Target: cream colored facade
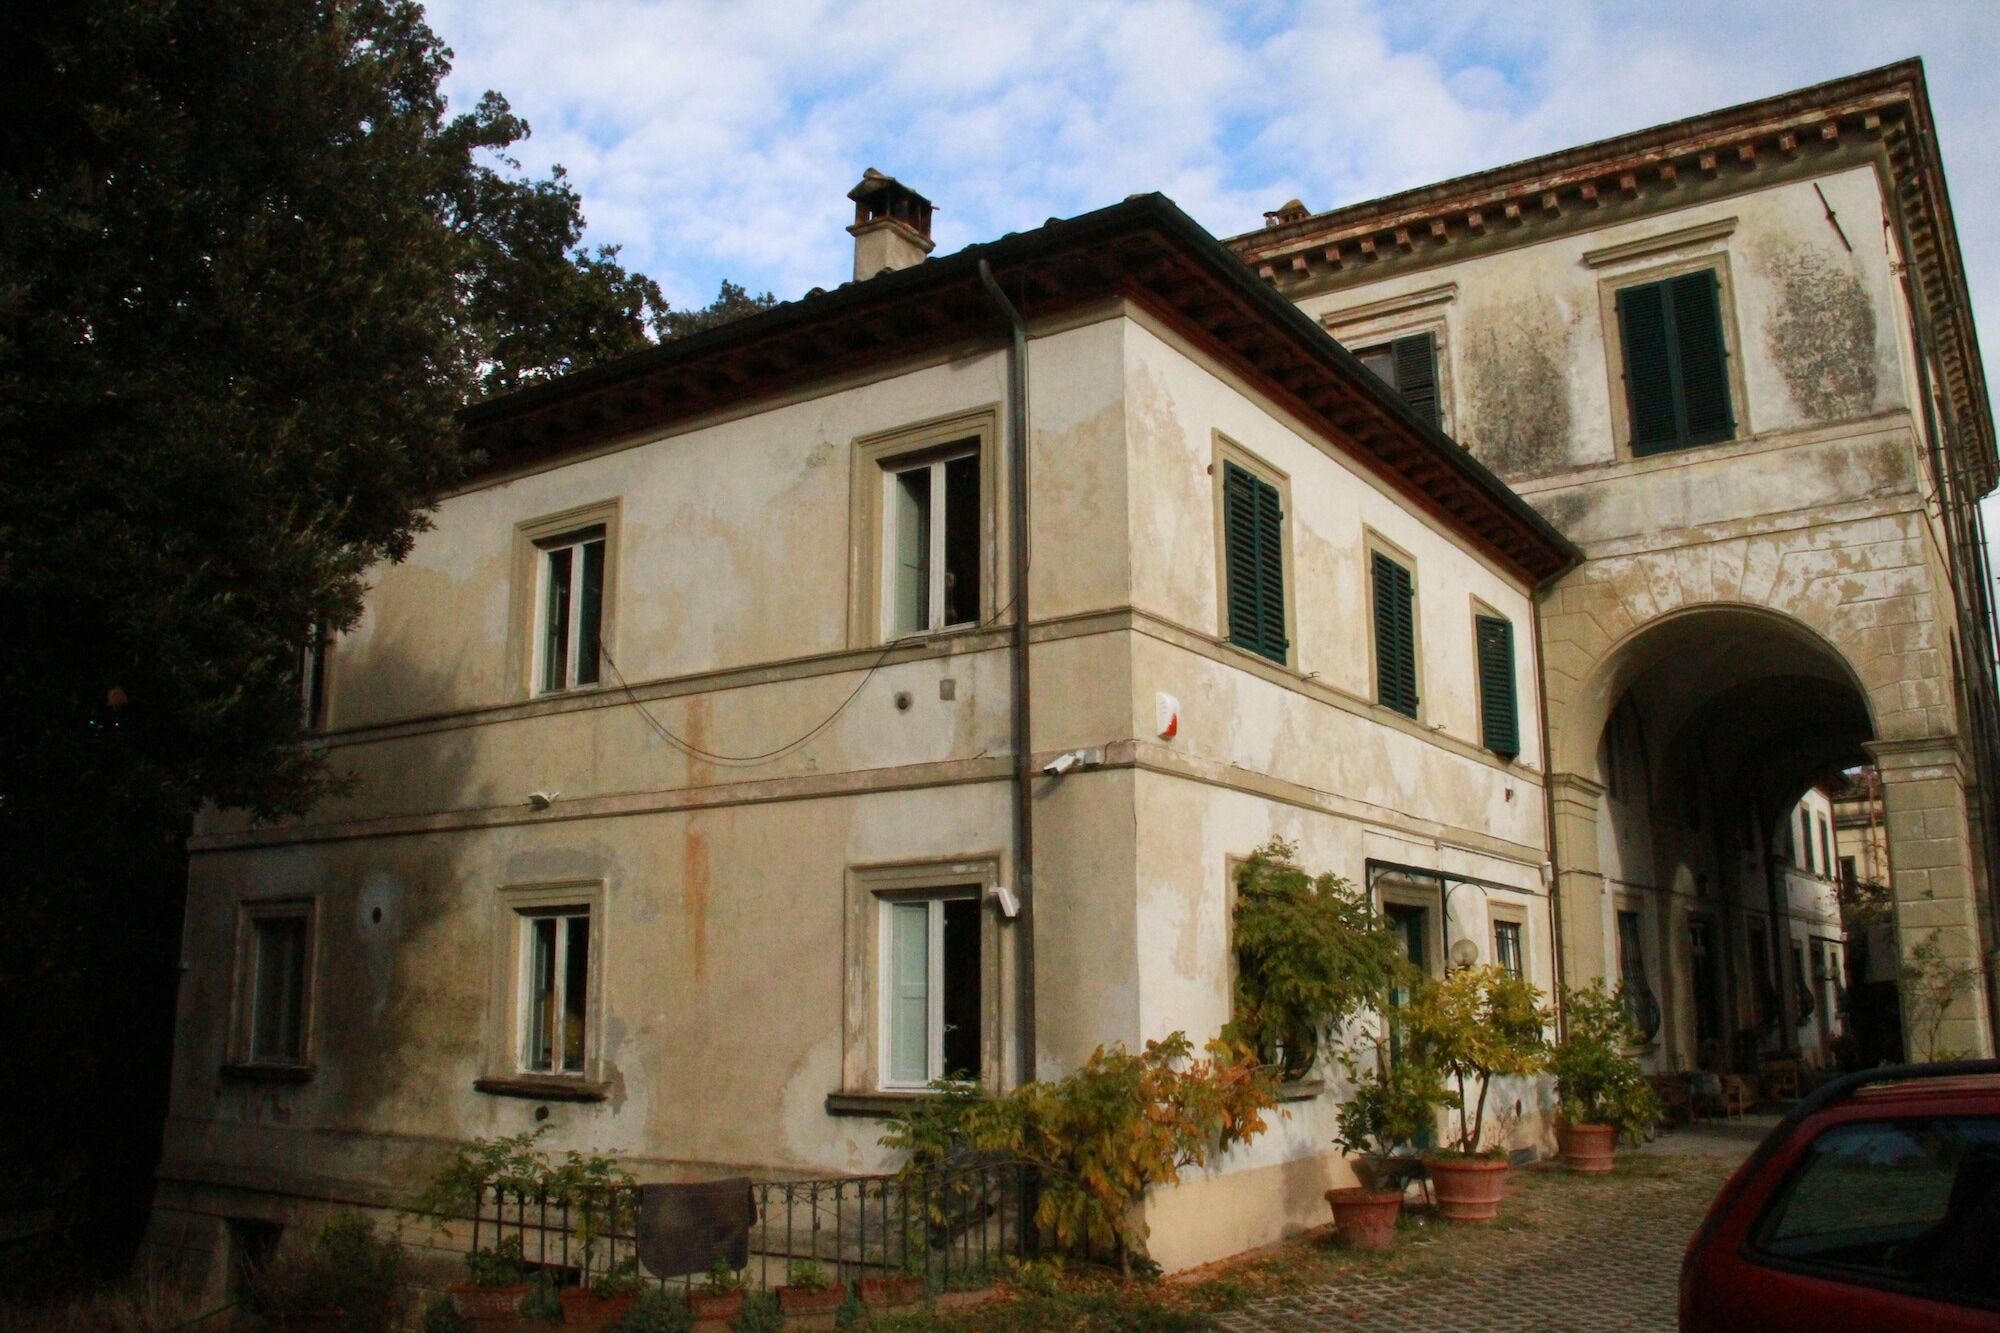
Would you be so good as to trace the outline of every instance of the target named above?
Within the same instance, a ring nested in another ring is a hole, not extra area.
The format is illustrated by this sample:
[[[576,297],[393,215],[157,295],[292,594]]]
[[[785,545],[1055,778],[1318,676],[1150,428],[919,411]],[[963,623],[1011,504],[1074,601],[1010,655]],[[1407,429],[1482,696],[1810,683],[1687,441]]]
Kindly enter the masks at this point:
[[[1808,787],[1869,759],[1879,766],[1903,951],[1936,933],[1951,958],[1991,968],[1995,903],[1985,867],[1995,749],[1990,586],[1975,501],[1994,486],[1993,432],[1919,68],[1912,63],[1322,215],[1291,204],[1232,245],[1268,280],[1357,351],[1393,337],[1430,334],[1443,424],[1585,551],[1587,559],[1540,598],[1564,972],[1573,979],[1618,974],[1618,912],[1637,912],[1667,1010],[1658,1061],[1667,1069],[1740,1065],[1754,1052],[1750,917],[1784,910],[1783,818]],[[1721,438],[1693,447],[1634,450],[1620,291],[1712,273],[1732,420]],[[1948,1020],[1954,1049],[1993,1052],[1990,997],[1978,993]],[[1797,984],[1795,963],[1765,936],[1769,962]]]
[[[362,622],[331,653],[327,747],[354,787],[301,819],[262,827],[211,813],[194,841],[179,1049],[152,1247],[215,1275],[228,1255],[226,1219],[297,1219],[338,1200],[386,1207],[408,1196],[445,1141],[549,1127],[548,1146],[611,1152],[643,1179],[827,1176],[894,1169],[879,1116],[897,1103],[888,985],[891,906],[942,889],[976,902],[981,1075],[995,1087],[1070,1070],[1100,1044],[1216,1034],[1230,1013],[1229,867],[1274,836],[1297,841],[1302,860],[1432,906],[1435,937],[1490,942],[1496,915],[1520,925],[1533,978],[1553,979],[1531,577],[1419,503],[1411,484],[1359,459],[1350,442],[1265,392],[1230,354],[1147,302],[1104,296],[1035,323],[1029,343],[1033,767],[1089,750],[1084,766],[1033,782],[1032,910],[1010,919],[992,890],[1027,891],[1011,835],[1007,358],[995,314],[971,346],[917,342],[868,371],[800,384],[665,428],[641,426],[488,473],[444,502],[406,562],[377,571]],[[1171,1269],[1259,1244],[1323,1215],[1322,1190],[1347,1178],[1332,1148],[1334,1092],[1297,1088],[1268,1135],[1153,1203],[1152,1254]],[[944,447],[978,458],[978,623],[938,633],[889,634],[897,466]],[[1219,550],[1225,460],[1282,487],[1289,653],[1278,663],[1229,643]],[[310,906],[305,1046],[295,1061],[245,1057],[239,1016],[256,1001],[244,921],[257,903]],[[605,541],[600,684],[546,692],[546,550],[580,531]],[[1375,703],[1366,570],[1371,549],[1395,550],[1415,570],[1423,704],[1414,721]],[[527,1069],[539,922],[559,911],[589,938],[578,1009],[556,1041],[582,1036],[574,1071]],[[1506,759],[1481,747],[1473,637],[1476,611],[1517,625],[1521,754]],[[901,290],[898,273],[834,295],[852,307]],[[1413,868],[1484,881],[1451,900]],[[1140,240],[1165,204],[1120,205]],[[1162,695],[1179,701],[1174,735],[1161,735]]]

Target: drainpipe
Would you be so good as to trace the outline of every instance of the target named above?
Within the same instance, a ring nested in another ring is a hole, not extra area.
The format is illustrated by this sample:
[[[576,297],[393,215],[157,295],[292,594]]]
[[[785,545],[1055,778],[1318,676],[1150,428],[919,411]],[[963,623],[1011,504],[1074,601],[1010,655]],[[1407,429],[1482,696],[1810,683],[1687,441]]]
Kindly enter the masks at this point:
[[[1009,547],[1013,601],[1012,682],[1013,813],[1016,890],[1020,906],[1016,921],[1017,1006],[1020,1036],[1019,1081],[1025,1084],[1036,1077],[1036,1040],[1034,966],[1033,779],[1030,720],[1029,503],[1028,480],[1028,338],[1023,318],[999,285],[986,259],[979,262],[980,279],[1011,326],[1008,374]]]
[[[1557,1041],[1566,1036],[1566,1007],[1562,1002],[1564,978],[1560,869],[1557,857],[1554,780],[1555,767],[1550,745],[1551,734],[1543,665],[1543,639],[1541,606],[1544,589],[1537,591],[1533,621],[1538,714],[1544,781],[1544,820],[1550,872],[1547,884],[1552,935],[1551,961],[1556,1003],[1555,1008]]]

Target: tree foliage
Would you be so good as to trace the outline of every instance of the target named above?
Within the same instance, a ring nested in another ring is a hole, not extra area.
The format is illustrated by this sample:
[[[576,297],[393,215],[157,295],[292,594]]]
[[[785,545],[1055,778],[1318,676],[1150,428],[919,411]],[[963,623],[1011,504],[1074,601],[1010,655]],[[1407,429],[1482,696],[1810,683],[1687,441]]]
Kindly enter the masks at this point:
[[[1043,1183],[1034,1220],[1064,1248],[1114,1249],[1128,1274],[1134,1253],[1143,1253],[1145,1228],[1135,1209],[1152,1186],[1177,1182],[1181,1170],[1205,1165],[1216,1153],[1261,1134],[1274,1099],[1268,1073],[1246,1052],[1225,1041],[1212,1042],[1201,1059],[1185,1034],[1177,1032],[1133,1054],[1120,1045],[1098,1048],[1081,1068],[1059,1081],[1030,1083],[994,1099],[969,1088],[940,1085],[939,1094],[894,1120],[882,1144],[909,1153],[906,1173],[939,1173],[972,1160],[1018,1162],[1040,1168]]]
[[[1481,1151],[1486,1102],[1492,1078],[1537,1073],[1547,1062],[1543,1029],[1551,1019],[1536,988],[1497,965],[1458,968],[1442,978],[1427,981],[1399,1015],[1410,1058],[1434,1068],[1456,1084],[1459,1128],[1453,1150],[1470,1155]],[[1476,1083],[1478,1091],[1469,1116],[1465,1110],[1467,1081]]]
[[[657,329],[663,339],[680,337],[708,330],[769,309],[777,304],[776,297],[769,292],[753,296],[743,287],[725,279],[721,283],[716,300],[708,306],[692,311],[665,310],[658,320]]]
[[[1241,863],[1235,874],[1234,945],[1237,961],[1232,1032],[1269,1062],[1280,1063],[1287,1077],[1300,1077],[1310,1068],[1319,1049],[1347,1021],[1365,1011],[1382,1011],[1392,990],[1414,976],[1394,930],[1360,889],[1330,872],[1312,876],[1296,864],[1297,846],[1275,839]]]
[[[192,813],[204,800],[275,814],[305,809],[330,783],[324,757],[301,736],[297,670],[317,627],[340,630],[358,617],[367,570],[408,552],[434,499],[462,473],[455,414],[466,401],[643,346],[667,312],[652,282],[619,266],[615,249],[581,250],[581,202],[563,175],[527,180],[503,153],[529,130],[495,93],[454,116],[440,91],[451,57],[411,0],[71,0],[0,7],[0,615],[14,648],[0,660],[0,1009],[35,1015],[14,1055],[41,1073],[40,1095],[11,1104],[0,1121],[0,1147],[69,1175],[92,1171],[49,1145],[112,1142],[142,1217],[174,1009],[183,849]],[[89,1245],[116,1266],[118,1245]]]

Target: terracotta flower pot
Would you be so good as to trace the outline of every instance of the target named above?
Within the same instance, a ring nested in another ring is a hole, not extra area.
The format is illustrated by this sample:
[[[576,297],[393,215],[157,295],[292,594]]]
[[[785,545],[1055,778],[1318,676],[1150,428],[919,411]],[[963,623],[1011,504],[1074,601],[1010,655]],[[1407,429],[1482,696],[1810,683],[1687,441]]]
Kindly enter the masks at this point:
[[[1338,1237],[1349,1248],[1368,1251],[1378,1251],[1390,1248],[1403,1201],[1403,1192],[1362,1188],[1327,1189],[1324,1196],[1332,1211]]]
[[[828,1287],[811,1289],[781,1285],[775,1289],[780,1311],[786,1319],[810,1327],[833,1327],[836,1313],[845,1302],[847,1293],[844,1285],[837,1284]]]
[[[917,1304],[923,1299],[925,1285],[923,1278],[915,1276],[889,1276],[885,1277],[863,1277],[857,1280],[859,1299],[871,1309],[893,1309]]]
[[[454,1304],[462,1317],[473,1323],[511,1323],[516,1317],[518,1306],[529,1290],[525,1282],[501,1287],[464,1285],[454,1285],[449,1290]]]
[[[1570,1170],[1582,1174],[1608,1174],[1613,1172],[1618,1131],[1615,1126],[1594,1123],[1570,1124],[1558,1122],[1556,1130],[1563,1161]]]
[[[747,1292],[737,1291],[720,1293],[704,1291],[697,1288],[688,1293],[688,1301],[691,1313],[696,1320],[718,1321],[727,1322],[736,1319],[743,1311],[747,1298]]]
[[[587,1288],[567,1287],[560,1290],[559,1297],[563,1310],[565,1327],[606,1330],[618,1323],[637,1301],[636,1292],[605,1296]]]
[[[1431,1177],[1439,1214],[1447,1220],[1458,1222],[1490,1222],[1497,1219],[1509,1165],[1505,1160],[1478,1158],[1426,1158],[1426,1165]]]

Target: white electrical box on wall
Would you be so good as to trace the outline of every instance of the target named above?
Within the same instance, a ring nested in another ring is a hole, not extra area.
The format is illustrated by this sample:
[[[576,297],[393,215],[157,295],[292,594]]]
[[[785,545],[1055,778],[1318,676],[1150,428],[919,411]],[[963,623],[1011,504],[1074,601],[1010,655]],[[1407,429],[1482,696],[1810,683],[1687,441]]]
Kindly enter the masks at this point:
[[[1159,691],[1156,695],[1156,733],[1162,739],[1172,739],[1178,734],[1180,718],[1180,701],[1173,695]]]

